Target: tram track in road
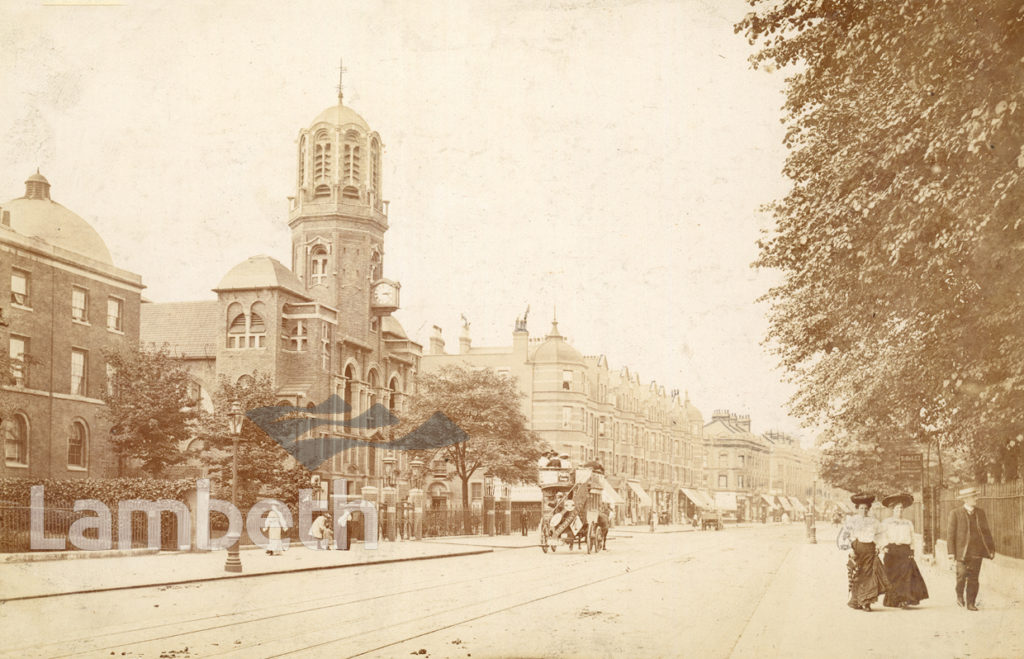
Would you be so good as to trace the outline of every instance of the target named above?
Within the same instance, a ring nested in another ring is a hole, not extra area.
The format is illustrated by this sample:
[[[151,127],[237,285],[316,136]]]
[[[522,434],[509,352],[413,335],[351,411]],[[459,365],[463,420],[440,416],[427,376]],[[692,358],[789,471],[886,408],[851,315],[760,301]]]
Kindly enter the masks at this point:
[[[235,634],[247,635],[241,631],[247,626],[264,625],[290,617],[323,615],[337,609],[348,607],[364,607],[369,603],[406,598],[442,587],[447,588],[473,586],[471,590],[478,590],[480,583],[484,578],[497,581],[525,574],[537,574],[536,566],[512,570],[508,570],[485,577],[476,576],[453,581],[448,577],[423,580],[417,586],[364,597],[344,598],[334,595],[311,599],[305,598],[271,606],[253,607],[231,613],[181,618],[149,625],[138,625],[128,628],[12,648],[5,648],[4,656],[50,656],[69,657],[106,654],[112,651],[119,655],[121,651],[138,652],[134,649],[156,643],[181,639],[190,647],[196,647],[196,637],[215,635],[226,638]],[[211,652],[203,652],[204,656],[213,656],[258,647],[260,643],[248,643],[216,648]],[[534,582],[545,577],[541,576],[534,579],[517,581],[535,593],[540,584]],[[583,555],[569,556],[575,565],[579,565],[588,559]],[[362,622],[352,617],[345,617],[346,623]],[[108,639],[106,644],[95,643],[101,639]],[[75,651],[67,652],[68,647],[76,647]],[[307,606],[312,602],[317,602],[316,606]]]
[[[431,634],[443,631],[515,609],[558,597],[568,593],[586,588],[629,575],[634,575],[648,569],[669,563],[684,563],[691,558],[677,556],[632,568],[628,566],[624,570],[562,588],[553,592],[491,609],[444,624],[434,626],[430,628],[388,643],[364,650],[355,654],[345,655],[348,659],[366,656]],[[299,655],[306,652],[322,648],[335,643],[351,640],[354,636],[341,636],[278,654],[265,655],[269,658],[274,658]],[[450,611],[454,611],[464,607],[453,607]],[[437,616],[425,616],[424,619]]]
[[[40,644],[26,645],[14,648],[5,648],[3,654],[10,657],[10,653],[38,652],[54,646],[64,647],[92,640],[193,624],[200,624],[225,618],[246,616],[262,613],[259,617],[222,624],[208,626],[129,642],[146,642],[170,639],[183,635],[225,628],[233,625],[275,619],[285,610],[300,603],[328,602],[322,605],[308,607],[295,613],[312,612],[326,608],[349,605],[364,604],[376,600],[427,591],[437,587],[437,581],[424,581],[422,585],[411,588],[338,602],[337,595],[296,600],[263,607],[256,607],[227,614],[222,613],[195,617],[180,618],[150,625],[137,626]],[[53,657],[72,657],[94,652],[124,647],[126,643],[86,649],[70,653],[46,654]],[[504,572],[497,576],[507,576],[532,571],[528,568]],[[479,579],[475,577],[446,583],[456,585],[475,582]],[[162,590],[167,586],[152,586],[145,589]],[[76,594],[75,597],[88,596]]]

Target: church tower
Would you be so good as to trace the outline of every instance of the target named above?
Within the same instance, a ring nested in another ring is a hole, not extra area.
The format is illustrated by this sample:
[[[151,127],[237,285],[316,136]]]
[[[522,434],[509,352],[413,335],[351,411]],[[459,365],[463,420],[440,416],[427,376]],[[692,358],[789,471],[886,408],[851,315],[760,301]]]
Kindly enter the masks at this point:
[[[290,198],[289,225],[292,231],[292,268],[310,297],[339,311],[338,333],[371,346],[378,346],[381,316],[398,308],[398,284],[383,278],[384,234],[388,227],[387,202],[382,199],[382,139],[360,115],[344,104],[339,83],[338,103],[322,111],[298,136],[296,194]]]

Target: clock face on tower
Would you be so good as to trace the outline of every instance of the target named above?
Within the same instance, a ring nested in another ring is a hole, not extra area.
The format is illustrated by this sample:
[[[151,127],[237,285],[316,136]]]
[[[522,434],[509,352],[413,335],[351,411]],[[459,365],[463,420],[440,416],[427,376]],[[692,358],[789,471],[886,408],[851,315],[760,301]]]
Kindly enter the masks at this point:
[[[398,308],[398,284],[387,280],[381,280],[373,285],[371,297],[373,309],[381,311],[392,311]]]

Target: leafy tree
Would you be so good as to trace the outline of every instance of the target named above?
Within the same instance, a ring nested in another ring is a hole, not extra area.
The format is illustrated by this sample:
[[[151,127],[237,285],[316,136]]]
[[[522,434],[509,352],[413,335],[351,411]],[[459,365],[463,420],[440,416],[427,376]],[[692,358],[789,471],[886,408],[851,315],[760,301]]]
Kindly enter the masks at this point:
[[[427,463],[438,454],[455,467],[455,472],[462,484],[463,525],[466,532],[472,528],[469,498],[469,481],[478,470],[484,469],[506,482],[536,482],[537,472],[536,462],[547,446],[528,426],[528,422],[520,407],[520,402],[525,395],[520,392],[515,379],[501,376],[491,369],[477,369],[449,366],[432,373],[419,374],[417,385],[417,393],[395,432],[395,436],[403,436],[428,420],[439,411],[466,433],[471,439],[444,447],[425,457]]]
[[[188,369],[182,360],[171,355],[167,346],[156,349],[147,349],[135,344],[126,344],[117,348],[104,348],[103,353],[106,363],[113,369],[102,396],[106,404],[103,415],[111,424],[110,437],[115,450],[121,459],[135,459],[141,461],[141,468],[150,475],[157,476],[169,465],[182,462],[185,457],[179,443],[191,437],[190,423],[195,417],[195,408],[191,406],[189,397],[190,381]]]
[[[798,388],[790,406],[796,415],[831,432],[833,466],[841,466],[845,449],[858,456],[867,447],[910,441],[951,451],[973,463],[977,475],[996,464],[1024,472],[1021,448],[1024,429],[1024,303],[1020,284],[1024,279],[1024,181],[1024,40],[1019,37],[1024,4],[1002,0],[980,3],[945,0],[747,0],[756,9],[735,26],[759,49],[751,59],[754,67],[793,67],[784,108],[789,154],[783,172],[793,181],[789,194],[769,206],[776,224],[761,242],[756,266],[781,270],[785,280],[765,295],[770,304],[769,344]]]
[[[310,472],[285,451],[282,447],[246,417],[243,422],[238,444],[238,499],[240,508],[247,509],[259,499],[267,497],[280,499],[292,507],[297,500],[298,489],[310,487]],[[198,425],[197,438],[202,439],[206,449],[203,459],[210,467],[212,473],[225,487],[230,483],[232,468],[232,436],[229,430],[229,415],[232,401],[239,401],[243,411],[277,404],[276,392],[271,375],[257,371],[248,378],[241,378],[241,382],[233,382],[222,375],[217,390],[211,396],[214,407],[213,414],[203,414]]]

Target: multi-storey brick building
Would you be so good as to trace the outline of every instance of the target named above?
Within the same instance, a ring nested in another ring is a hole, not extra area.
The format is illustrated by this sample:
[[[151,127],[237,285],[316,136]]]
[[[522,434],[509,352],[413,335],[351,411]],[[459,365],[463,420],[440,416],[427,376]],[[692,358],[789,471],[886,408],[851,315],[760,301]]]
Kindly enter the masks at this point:
[[[0,325],[0,336],[14,363],[15,385],[3,388],[12,411],[0,424],[4,442],[4,475],[43,478],[105,477],[118,475],[118,464],[109,441],[109,425],[102,417],[102,391],[106,384],[106,367],[101,350],[138,338],[140,298],[143,287],[140,276],[116,267],[102,238],[85,220],[50,198],[50,182],[37,172],[27,179],[25,195],[0,207]]]
[[[399,307],[399,283],[384,278],[384,234],[389,227],[388,202],[382,199],[382,139],[357,112],[343,105],[340,93],[338,103],[324,110],[298,136],[295,196],[289,198],[288,224],[292,232],[291,269],[269,256],[255,256],[233,267],[214,288],[216,300],[142,305],[142,341],[169,345],[189,362],[195,380],[206,393],[214,390],[222,376],[233,382],[246,378],[255,370],[271,374],[281,405],[313,407],[335,393],[352,408],[340,418],[356,420],[377,404],[400,416],[407,396],[412,393],[421,350],[390,314]],[[334,478],[346,478],[353,494],[382,485],[384,452],[369,446],[336,454],[319,468],[324,483]],[[321,428],[323,435],[383,439],[388,433],[369,422],[347,430],[335,426]],[[404,452],[387,456],[399,471],[407,470]]]
[[[709,423],[704,426],[705,474],[705,484],[714,491],[716,503],[721,510],[734,511],[738,517],[748,520],[760,517],[767,502],[760,496],[768,490],[770,443],[751,431],[751,421],[749,415],[738,415],[725,410],[715,410]]]
[[[459,354],[446,354],[439,328],[435,328],[429,353],[421,358],[424,372],[450,365],[491,368],[515,377],[525,397],[521,405],[532,427],[554,450],[568,455],[576,465],[596,459],[605,467],[607,477],[619,494],[618,520],[645,521],[652,508],[678,521],[688,512],[686,495],[681,490],[700,487],[700,473],[702,416],[687,398],[654,383],[645,384],[627,368],[612,370],[604,356],[584,356],[559,332],[557,321],[545,337],[530,339],[524,318],[516,323],[511,346],[473,347],[466,330],[460,338]],[[434,494],[458,497],[458,483],[445,478],[442,471],[430,486]]]
[[[777,505],[791,514],[800,515],[809,507],[813,496],[819,503],[823,503],[822,487],[818,489],[817,496],[814,496],[818,469],[816,452],[802,448],[798,439],[791,435],[780,431],[768,431],[762,436],[771,444],[768,494],[778,498]]]

